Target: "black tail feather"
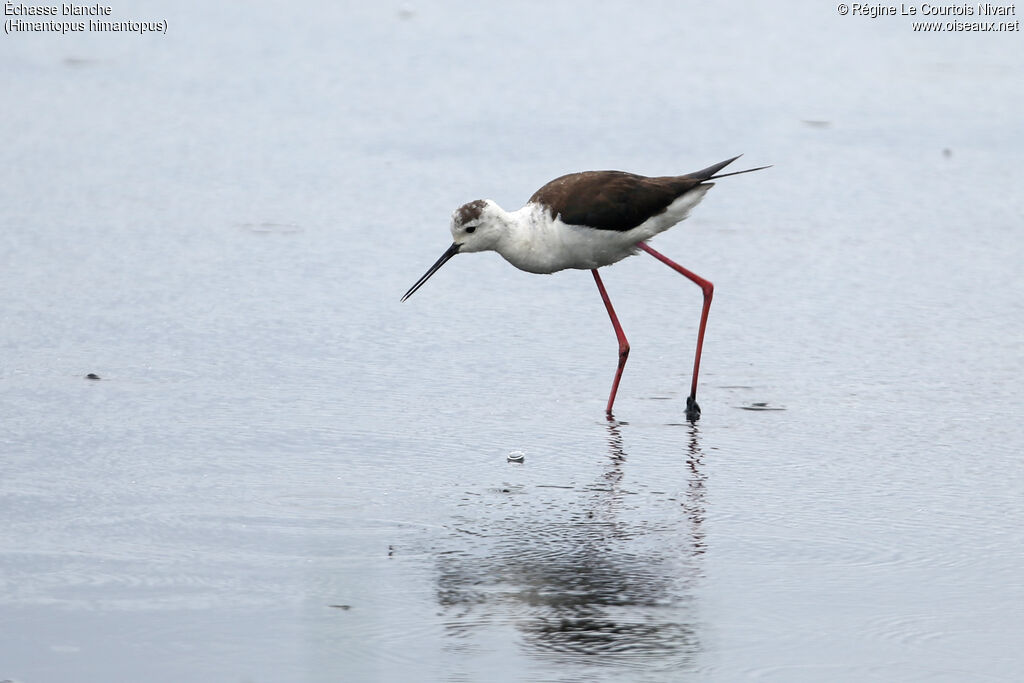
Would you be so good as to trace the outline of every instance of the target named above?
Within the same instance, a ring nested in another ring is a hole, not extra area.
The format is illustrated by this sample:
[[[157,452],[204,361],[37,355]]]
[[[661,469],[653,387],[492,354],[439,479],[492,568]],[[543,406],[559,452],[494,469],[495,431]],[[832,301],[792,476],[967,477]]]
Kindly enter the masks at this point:
[[[725,177],[762,170],[771,167],[770,165],[726,173],[717,174],[717,172],[729,165],[743,155],[738,155],[734,157],[696,172],[688,174],[689,177],[699,180],[702,182]]]

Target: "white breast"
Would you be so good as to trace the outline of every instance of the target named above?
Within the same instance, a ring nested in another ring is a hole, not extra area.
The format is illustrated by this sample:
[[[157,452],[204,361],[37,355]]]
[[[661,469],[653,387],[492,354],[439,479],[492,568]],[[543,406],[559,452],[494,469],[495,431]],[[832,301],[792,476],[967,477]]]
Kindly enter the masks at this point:
[[[553,219],[540,205],[530,204],[517,211],[509,213],[509,229],[495,248],[509,263],[524,271],[541,274],[553,273],[565,269],[594,269],[615,263],[634,253],[636,244],[649,239],[686,218],[692,208],[698,204],[712,184],[708,183],[697,187],[676,200],[663,212],[626,232],[595,229],[566,224],[558,219]]]

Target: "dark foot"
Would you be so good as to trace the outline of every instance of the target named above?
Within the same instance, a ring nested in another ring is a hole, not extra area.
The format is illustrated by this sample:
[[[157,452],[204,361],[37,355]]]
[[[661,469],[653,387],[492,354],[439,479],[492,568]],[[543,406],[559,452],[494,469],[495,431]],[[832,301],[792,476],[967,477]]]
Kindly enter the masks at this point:
[[[701,414],[701,410],[696,401],[694,396],[687,397],[685,416],[689,421],[694,422],[700,419]]]

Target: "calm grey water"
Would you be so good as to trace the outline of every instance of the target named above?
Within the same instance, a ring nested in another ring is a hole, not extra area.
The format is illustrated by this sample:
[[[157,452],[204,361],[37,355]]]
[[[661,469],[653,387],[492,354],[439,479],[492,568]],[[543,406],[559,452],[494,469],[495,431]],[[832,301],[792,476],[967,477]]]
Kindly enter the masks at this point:
[[[0,157],[0,681],[58,681],[1017,681],[1024,667],[1024,475],[1021,382],[1024,377],[1023,53],[1020,34],[914,33],[907,18],[839,16],[834,6],[547,3],[327,4],[129,2],[113,6],[115,19],[167,19],[168,35],[4,35],[1,41]],[[705,416],[694,426],[682,419],[701,295],[696,287],[643,254],[607,270],[604,278],[633,347],[611,423],[602,414],[615,363],[615,339],[589,273],[527,276],[492,254],[457,257],[407,303],[398,298],[449,243],[448,213],[464,201],[486,196],[515,209],[544,181],[574,169],[619,168],[656,175],[692,171],[744,151],[744,165],[775,164],[771,170],[720,181],[688,221],[655,240],[658,248],[716,283],[699,396]]]

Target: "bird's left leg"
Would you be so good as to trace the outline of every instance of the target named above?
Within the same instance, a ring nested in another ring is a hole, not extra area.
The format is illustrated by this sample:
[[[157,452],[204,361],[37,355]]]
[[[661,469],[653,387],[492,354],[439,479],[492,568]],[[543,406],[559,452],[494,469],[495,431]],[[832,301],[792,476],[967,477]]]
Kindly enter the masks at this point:
[[[593,276],[609,315],[618,340],[619,348],[619,357],[617,369],[607,404],[605,413],[610,416],[623,370],[630,351],[630,346],[616,315],[597,269],[592,269]]]
[[[691,422],[699,419],[701,413],[700,408],[695,399],[702,348],[707,320],[713,295],[714,287],[711,282],[697,275],[658,252],[645,243],[639,242],[636,246],[683,275],[701,287],[703,294],[703,306],[698,333],[690,394],[687,399],[686,416]]]

